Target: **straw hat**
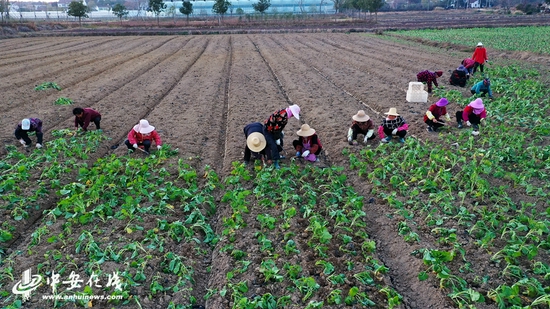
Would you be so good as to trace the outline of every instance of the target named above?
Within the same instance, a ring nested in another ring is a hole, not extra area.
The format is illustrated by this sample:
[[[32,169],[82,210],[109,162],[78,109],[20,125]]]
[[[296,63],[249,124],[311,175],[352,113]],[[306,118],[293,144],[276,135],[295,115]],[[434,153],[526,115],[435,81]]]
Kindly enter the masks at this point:
[[[388,112],[384,113],[384,114],[388,115],[399,116],[399,115],[396,110],[397,109],[393,107],[391,108],[390,108]]]
[[[306,137],[312,136],[316,131],[309,126],[310,125],[304,124],[301,127],[301,129],[297,131],[297,135],[299,136]]]
[[[479,47],[483,46],[483,43],[482,42],[478,42],[477,47]]]
[[[139,123],[133,127],[134,131],[138,132],[142,134],[146,134],[150,133],[155,130],[155,127],[150,125],[148,121],[144,119],[141,119]]]
[[[371,119],[370,118],[369,116],[365,114],[364,110],[359,110],[356,115],[352,116],[352,119],[359,122],[366,122]]]
[[[30,128],[30,120],[26,118],[22,120],[21,125],[22,130],[29,130]]]
[[[254,152],[259,152],[263,150],[266,146],[266,140],[263,134],[258,132],[253,132],[247,137],[247,141],[246,142],[249,149]]]

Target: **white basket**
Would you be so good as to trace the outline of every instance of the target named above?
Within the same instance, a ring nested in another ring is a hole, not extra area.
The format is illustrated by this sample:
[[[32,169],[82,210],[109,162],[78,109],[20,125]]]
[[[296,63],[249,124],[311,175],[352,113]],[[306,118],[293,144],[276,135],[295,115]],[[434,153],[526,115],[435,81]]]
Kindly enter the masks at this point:
[[[422,103],[426,103],[427,102],[428,94],[424,89],[424,84],[420,82],[410,82],[406,97],[406,100],[409,102]]]

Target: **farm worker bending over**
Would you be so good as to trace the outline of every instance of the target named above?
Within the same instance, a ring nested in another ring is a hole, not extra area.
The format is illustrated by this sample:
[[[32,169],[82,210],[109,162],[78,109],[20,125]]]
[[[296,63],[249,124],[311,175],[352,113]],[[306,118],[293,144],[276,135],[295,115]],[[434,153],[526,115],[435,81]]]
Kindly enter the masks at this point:
[[[481,93],[481,97],[485,97],[487,93],[489,97],[492,100],[493,96],[490,86],[490,81],[488,78],[484,78],[483,81],[481,81],[473,85],[471,89],[471,93],[472,95]]]
[[[97,130],[101,130],[100,129],[101,114],[94,110],[90,108],[82,108],[78,107],[73,109],[73,113],[75,116],[75,127],[78,131],[79,124],[82,127],[83,131],[87,131],[89,125],[92,120],[95,125]]]
[[[387,143],[392,140],[392,136],[398,136],[400,144],[405,142],[404,136],[405,137],[407,133],[408,125],[403,118],[397,113],[396,108],[391,107],[387,113],[384,113],[388,116],[383,120],[382,125],[378,128],[378,133],[383,143]],[[384,136],[387,135],[387,137]]]
[[[472,59],[475,61],[472,74],[473,75],[476,71],[479,66],[479,70],[483,75],[484,67],[484,63],[488,61],[487,52],[485,48],[482,43],[483,42],[479,42],[476,47],[472,56]]]
[[[36,132],[37,141],[36,148],[42,148],[43,137],[42,126],[42,121],[37,118],[24,118],[16,127],[15,132],[15,136],[20,142],[24,146],[29,148],[32,142],[28,135],[28,132]]]
[[[469,74],[466,68],[462,65],[457,68],[457,69],[453,71],[449,79],[449,84],[462,87],[465,87],[467,81],[469,76]]]
[[[293,145],[296,151],[296,156],[301,157],[308,161],[313,162],[318,161],[317,155],[321,152],[322,146],[320,141],[317,135],[315,130],[308,125],[303,123],[300,130],[297,131],[298,139],[293,141]]]
[[[481,98],[477,98],[477,99],[473,101],[465,107],[463,111],[456,111],[456,119],[458,124],[458,128],[463,128],[463,120],[467,126],[473,126],[473,130],[472,135],[479,135],[479,124],[484,121],[487,115],[483,102]]]
[[[375,128],[373,122],[370,118],[363,110],[359,110],[356,114],[352,116],[352,124],[348,131],[348,141],[350,145],[357,145],[357,137],[359,133],[365,135],[363,140],[365,144],[367,141],[375,138],[374,131]]]
[[[447,124],[442,120],[440,119],[443,115],[447,121],[450,121],[450,117],[447,112],[446,107],[449,101],[445,98],[441,98],[440,100],[430,106],[428,110],[424,116],[424,121],[428,126],[427,128],[428,132],[437,132],[437,129]]]
[[[287,123],[289,118],[293,116],[297,119],[299,119],[300,108],[298,105],[294,104],[285,109],[278,110],[271,115],[269,117],[264,123],[265,129],[265,136],[268,147],[271,152],[271,156],[272,160],[277,161],[282,158],[279,153],[283,148],[283,139],[284,135],[283,130]]]
[[[154,126],[151,126],[147,120],[141,118],[139,124],[135,125],[132,129],[128,134],[125,143],[129,150],[133,152],[135,148],[136,149],[143,147],[146,154],[149,154],[149,150],[152,144],[153,139],[157,147],[160,151],[162,143],[160,137],[156,131]]]
[[[472,74],[475,63],[475,61],[474,60],[470,58],[465,58],[461,63],[467,70],[469,75],[471,75]]]
[[[246,144],[244,154],[244,161],[245,165],[248,165],[251,158],[253,156],[255,160],[260,159],[263,161],[268,152],[266,148],[267,143],[264,134],[264,127],[262,123],[258,122],[254,122],[245,126],[243,130],[246,140]],[[278,162],[276,162],[276,168],[278,168]]]
[[[432,72],[428,70],[424,70],[426,71],[419,72],[417,75],[417,81],[420,82],[426,83],[428,88],[428,93],[432,93],[432,82],[437,88],[438,86],[437,77],[438,77],[442,76],[443,72],[442,71],[438,71]]]

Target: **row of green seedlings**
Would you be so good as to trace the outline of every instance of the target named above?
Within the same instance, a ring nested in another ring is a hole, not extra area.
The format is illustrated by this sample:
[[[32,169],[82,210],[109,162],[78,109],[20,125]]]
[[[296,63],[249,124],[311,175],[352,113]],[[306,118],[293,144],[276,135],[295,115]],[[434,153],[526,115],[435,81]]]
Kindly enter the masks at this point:
[[[363,209],[363,199],[345,184],[346,177],[336,168],[319,169],[315,167],[303,167],[293,164],[280,170],[267,169],[259,170],[254,174],[240,163],[234,162],[231,176],[225,179],[227,187],[222,201],[230,206],[230,215],[224,218],[220,252],[230,258],[233,267],[226,275],[226,283],[217,290],[212,291],[230,303],[230,308],[320,308],[337,305],[359,306],[386,305],[389,309],[400,305],[402,297],[386,284],[385,275],[388,270],[373,254],[376,250],[376,244],[365,232],[365,213]],[[255,245],[238,241],[246,234],[253,234],[257,241]],[[264,287],[262,295],[256,295],[250,289],[255,286]],[[315,261],[307,261],[303,256],[311,256]],[[308,268],[317,268],[313,272]]]
[[[435,273],[441,287],[449,290],[449,295],[459,307],[469,306],[474,307],[476,302],[485,302],[484,294],[502,309],[517,306],[547,304],[549,288],[541,283],[550,278],[547,260],[550,241],[548,228],[550,211],[548,207],[548,175],[550,148],[539,142],[548,134],[548,124],[544,124],[544,116],[547,111],[548,92],[541,84],[524,78],[537,75],[514,66],[493,70],[496,91],[503,91],[504,95],[486,104],[489,114],[489,126],[482,128],[483,134],[476,139],[467,133],[439,135],[443,142],[439,145],[426,144],[420,141],[411,141],[402,149],[383,147],[362,150],[359,156],[345,151],[349,155],[351,168],[358,170],[359,175],[367,177],[375,186],[375,190],[389,203],[404,220],[399,223],[398,231],[407,241],[419,242],[421,230],[429,232],[443,249],[424,249],[417,252],[429,269],[419,274],[419,280],[428,279],[428,273]],[[462,246],[473,237],[473,243],[487,251],[487,264],[492,263],[501,270],[498,278],[488,278],[466,258],[470,253]],[[529,110],[514,111],[509,105],[516,105],[515,100],[526,100],[525,96],[535,97],[538,101],[532,102]],[[514,201],[513,195],[524,190],[536,202]],[[517,117],[518,127],[492,119],[494,114],[507,119]],[[439,94],[465,104],[472,99],[454,97],[455,93],[451,91]],[[467,277],[467,281],[450,271],[448,262]],[[488,283],[491,287],[488,292],[483,293],[473,288]],[[493,186],[496,182],[510,185]],[[456,259],[456,255],[462,257],[459,263]]]
[[[33,88],[36,91],[41,91],[49,89],[54,89],[60,91],[63,89],[56,83],[54,82],[45,82]],[[60,97],[53,103],[56,105],[69,105],[73,104],[73,100],[70,99],[65,97]]]
[[[193,258],[207,256],[218,239],[208,221],[216,209],[212,193],[218,186],[218,175],[207,166],[204,175],[204,182],[201,186],[196,171],[181,158],[175,163],[169,160],[177,153],[168,147],[145,158],[120,157],[112,156],[99,159],[91,168],[80,168],[77,181],[64,186],[57,192],[62,198],[54,209],[47,212],[40,227],[33,234],[27,248],[27,255],[23,257],[15,255],[9,256],[6,266],[13,269],[19,259],[36,259],[35,251],[44,252],[43,262],[38,264],[38,272],[46,277],[56,274],[66,275],[71,272],[81,272],[89,276],[93,274],[105,277],[107,269],[115,269],[121,279],[122,285],[120,290],[103,288],[102,292],[113,296],[122,295],[122,299],[108,300],[114,305],[140,306],[146,296],[150,302],[161,295],[179,296],[185,304],[164,304],[173,308],[190,308],[199,301],[192,295],[195,272]],[[84,299],[54,300],[53,307],[58,308],[75,301],[78,305],[86,305]],[[47,287],[40,287],[37,291],[43,294],[51,293]],[[137,296],[131,290],[144,287],[144,292]],[[59,295],[74,294],[74,290],[60,292]],[[10,288],[6,282],[2,282],[1,290]],[[173,218],[187,218],[184,220],[173,220]],[[86,286],[87,291],[95,286]],[[14,303],[21,302],[17,298]],[[188,248],[187,253],[182,247]]]
[[[3,219],[0,228],[0,245],[11,241],[18,226],[23,226],[30,215],[29,212],[41,211],[41,206],[52,190],[56,190],[63,185],[62,175],[68,174],[86,164],[81,161],[89,159],[90,155],[106,137],[98,132],[91,132],[77,137],[73,136],[69,138],[65,137],[69,130],[59,130],[51,132],[55,139],[45,143],[45,147],[39,150],[35,150],[30,154],[18,151],[17,147],[9,146],[7,155],[0,162],[0,215]]]

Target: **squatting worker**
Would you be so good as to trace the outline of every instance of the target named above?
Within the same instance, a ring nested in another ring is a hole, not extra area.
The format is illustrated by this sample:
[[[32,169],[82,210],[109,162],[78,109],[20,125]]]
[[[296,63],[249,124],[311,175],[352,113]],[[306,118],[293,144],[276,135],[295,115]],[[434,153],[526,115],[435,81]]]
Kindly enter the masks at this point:
[[[82,127],[83,131],[87,131],[89,124],[93,121],[95,125],[97,130],[101,130],[100,129],[101,114],[98,112],[90,108],[83,108],[77,107],[73,109],[73,115],[75,115],[75,128],[77,131],[79,126]]]
[[[28,135],[29,132],[36,132],[37,141],[36,148],[42,148],[43,138],[42,125],[42,121],[38,118],[25,118],[17,125],[14,133],[16,137],[23,146],[28,147],[32,144],[32,142]]]
[[[267,144],[264,132],[265,129],[262,123],[258,122],[254,122],[246,125],[243,130],[246,140],[246,144],[244,154],[244,161],[245,165],[248,165],[252,157],[255,160],[264,160],[270,153],[266,147]],[[279,163],[275,160],[274,166],[279,169]],[[268,159],[268,163],[272,163],[270,157]]]
[[[427,70],[423,71],[422,71],[417,74],[417,81],[419,82],[426,83],[427,85],[427,89],[428,93],[432,93],[432,82],[437,88],[438,86],[437,78],[442,76],[443,72],[441,71],[436,71],[434,72]]]
[[[147,120],[141,119],[139,123],[133,127],[128,134],[125,144],[132,153],[136,149],[143,149],[145,154],[149,154],[153,140],[157,146],[158,151],[162,148],[162,143],[161,139],[154,126],[151,126]]]
[[[288,122],[289,118],[294,117],[299,120],[300,108],[298,105],[294,104],[284,109],[279,110],[270,115],[268,119],[264,121],[265,131],[265,136],[268,147],[271,152],[271,156],[272,160],[277,161],[282,158],[279,153],[283,148],[283,139],[284,135],[283,130]]]

